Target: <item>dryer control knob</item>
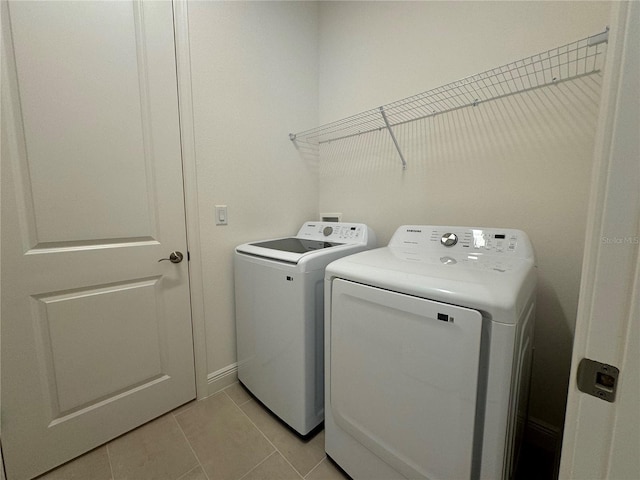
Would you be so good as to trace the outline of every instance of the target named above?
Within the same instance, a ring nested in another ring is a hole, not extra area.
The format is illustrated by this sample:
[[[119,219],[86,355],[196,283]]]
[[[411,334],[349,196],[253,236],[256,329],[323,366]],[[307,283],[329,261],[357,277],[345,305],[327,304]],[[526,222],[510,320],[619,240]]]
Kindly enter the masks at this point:
[[[328,236],[332,234],[333,232],[333,227],[329,226],[328,226],[324,228],[323,231],[324,236]]]
[[[458,239],[457,235],[453,233],[445,233],[441,238],[440,243],[446,247],[451,247],[455,245],[457,243]]]

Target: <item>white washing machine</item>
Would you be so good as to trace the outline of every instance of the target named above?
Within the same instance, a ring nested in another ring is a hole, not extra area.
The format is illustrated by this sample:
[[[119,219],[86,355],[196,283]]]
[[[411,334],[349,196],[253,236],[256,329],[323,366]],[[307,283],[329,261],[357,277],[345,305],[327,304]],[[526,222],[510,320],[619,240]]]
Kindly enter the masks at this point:
[[[234,256],[238,379],[268,408],[296,431],[303,435],[308,433],[323,420],[324,407],[323,340],[323,280],[325,266],[334,260],[375,246],[375,234],[364,224],[320,222],[306,222],[295,236],[244,244],[237,247]]]
[[[354,479],[483,479],[511,479],[526,418],[535,310],[536,270],[533,249],[525,232],[509,229],[423,226],[400,226],[387,246],[337,260],[325,268],[325,452]]]

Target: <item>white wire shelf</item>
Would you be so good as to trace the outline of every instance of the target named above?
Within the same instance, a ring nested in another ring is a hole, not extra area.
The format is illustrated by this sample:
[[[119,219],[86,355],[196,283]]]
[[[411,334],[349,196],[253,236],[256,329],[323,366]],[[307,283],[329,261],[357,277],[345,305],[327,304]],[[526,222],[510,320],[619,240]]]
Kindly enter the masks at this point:
[[[392,129],[396,126],[463,108],[475,106],[485,102],[597,73],[603,68],[609,29],[604,32],[459,80],[355,115],[308,130],[289,135],[292,141],[316,145],[348,138],[384,129],[388,129],[405,168],[406,163]]]

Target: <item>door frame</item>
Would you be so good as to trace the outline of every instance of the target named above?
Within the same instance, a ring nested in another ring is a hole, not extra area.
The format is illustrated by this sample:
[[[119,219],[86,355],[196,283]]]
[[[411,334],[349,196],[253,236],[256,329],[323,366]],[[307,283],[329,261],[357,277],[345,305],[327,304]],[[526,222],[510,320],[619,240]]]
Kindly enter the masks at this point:
[[[626,59],[638,54],[638,46],[633,44],[630,29],[632,2],[612,3],[611,27],[595,147],[591,193],[589,204],[582,278],[576,323],[559,478],[610,478],[613,454],[611,443],[615,435],[621,407],[621,396],[633,393],[625,390],[625,383],[638,367],[627,360],[625,372],[626,349],[633,322],[638,322],[640,270],[638,240],[640,196],[632,187],[640,181],[639,161],[634,155],[634,142],[638,142],[637,133],[630,132],[625,121],[625,108],[635,108],[622,103],[624,99],[634,95],[633,82]],[[585,357],[621,368],[616,403],[596,399],[579,391],[577,387],[577,364]]]
[[[191,303],[191,318],[193,330],[194,361],[195,367],[197,401],[209,396],[208,383],[208,370],[204,300],[204,285],[202,273],[201,237],[200,235],[195,143],[195,127],[194,123],[191,72],[191,61],[189,38],[188,5],[187,0],[173,0],[174,26],[179,111],[186,222],[186,230],[189,259],[188,265]]]

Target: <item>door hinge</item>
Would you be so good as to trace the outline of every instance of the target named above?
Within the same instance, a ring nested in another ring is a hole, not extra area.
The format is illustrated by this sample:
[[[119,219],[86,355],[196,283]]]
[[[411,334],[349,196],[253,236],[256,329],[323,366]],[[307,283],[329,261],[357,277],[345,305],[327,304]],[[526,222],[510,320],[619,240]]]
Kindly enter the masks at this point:
[[[614,402],[616,393],[619,371],[617,367],[592,360],[584,357],[579,363],[577,375],[577,386],[580,391],[609,402]]]

